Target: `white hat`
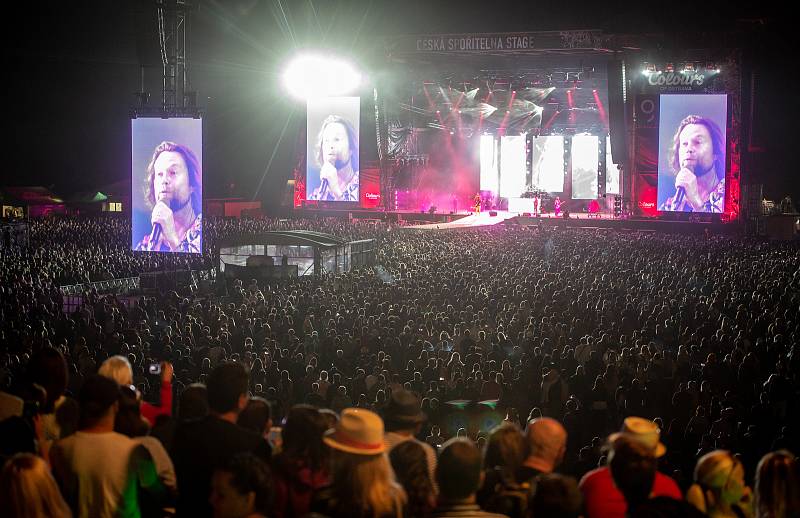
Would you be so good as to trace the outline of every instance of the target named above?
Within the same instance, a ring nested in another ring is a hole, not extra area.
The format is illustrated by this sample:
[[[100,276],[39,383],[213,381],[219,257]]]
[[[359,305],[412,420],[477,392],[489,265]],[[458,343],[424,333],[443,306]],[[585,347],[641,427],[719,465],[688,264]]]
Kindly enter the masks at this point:
[[[359,455],[374,455],[382,453],[387,449],[384,440],[384,426],[383,421],[376,413],[360,408],[347,408],[342,411],[340,419],[335,429],[329,432],[323,439],[327,445],[338,450]]]

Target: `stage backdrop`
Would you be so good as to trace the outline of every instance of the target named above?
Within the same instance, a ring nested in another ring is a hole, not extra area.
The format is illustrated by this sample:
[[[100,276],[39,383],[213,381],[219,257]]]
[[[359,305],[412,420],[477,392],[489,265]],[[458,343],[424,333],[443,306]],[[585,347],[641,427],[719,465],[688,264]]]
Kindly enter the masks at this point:
[[[499,193],[501,197],[521,197],[526,189],[526,183],[527,169],[526,158],[527,154],[526,147],[526,134],[520,135],[501,137],[500,153],[500,189]]]
[[[131,121],[132,136],[131,185],[132,200],[131,209],[132,230],[131,248],[135,250],[174,252],[202,253],[202,120],[191,118],[138,118]],[[165,213],[177,224],[180,243],[169,245],[162,239],[157,239],[164,229],[157,230],[152,222],[154,217]],[[187,215],[193,220],[180,222],[180,218]]]
[[[591,135],[577,135],[571,138],[572,172],[572,199],[596,199],[598,196],[598,172],[599,140],[597,136]]]
[[[551,192],[563,192],[565,177],[564,157],[565,145],[563,136],[540,136],[533,139],[533,150],[532,157],[533,165],[532,169],[533,173],[533,184],[535,188]]]
[[[621,176],[618,166],[613,162],[611,148],[611,137],[607,135],[606,140],[606,194],[613,195],[617,195],[621,194],[620,186],[621,182],[620,180]]]

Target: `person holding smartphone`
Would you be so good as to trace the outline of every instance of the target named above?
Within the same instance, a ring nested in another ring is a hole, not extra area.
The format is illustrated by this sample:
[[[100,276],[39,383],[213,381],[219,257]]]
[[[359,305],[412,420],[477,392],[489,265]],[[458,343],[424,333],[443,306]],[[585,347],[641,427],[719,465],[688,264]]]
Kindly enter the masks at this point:
[[[160,404],[158,405],[142,401],[141,410],[142,418],[143,416],[152,427],[159,415],[172,415],[172,385],[173,367],[171,363],[162,361],[159,365],[161,382],[160,393]],[[126,357],[120,355],[116,355],[105,360],[98,371],[99,374],[114,380],[120,385],[124,385],[128,386],[133,385],[133,373],[130,363]]]

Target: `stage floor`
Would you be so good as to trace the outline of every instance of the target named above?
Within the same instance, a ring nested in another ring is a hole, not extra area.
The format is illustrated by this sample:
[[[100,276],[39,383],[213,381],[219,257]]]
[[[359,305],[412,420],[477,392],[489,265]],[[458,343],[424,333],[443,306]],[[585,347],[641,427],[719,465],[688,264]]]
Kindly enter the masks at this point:
[[[492,211],[495,215],[491,216],[489,212],[475,213],[469,214],[449,222],[441,222],[417,225],[410,226],[410,228],[421,229],[446,229],[461,228],[480,227],[496,225],[517,216],[519,214],[506,211]]]
[[[491,216],[489,211],[479,213],[459,212],[461,213],[421,212],[406,210],[388,211],[372,209],[346,208],[304,208],[292,210],[296,217],[307,217],[313,219],[320,217],[334,217],[355,220],[398,223],[401,228],[416,230],[441,230],[489,227],[500,224],[511,225],[593,229],[610,229],[623,231],[655,232],[689,234],[704,233],[706,229],[715,234],[733,234],[742,232],[742,224],[738,222],[721,223],[719,215],[700,215],[698,219],[688,214],[664,214],[659,217],[646,217],[640,216],[615,218],[609,212],[590,216],[586,212],[570,213],[569,218],[557,217],[552,213],[545,213],[537,217],[506,211],[495,211],[497,216]]]
[[[478,213],[470,213],[454,221],[433,223],[409,226],[409,228],[418,229],[434,229],[438,230],[447,229],[481,227],[496,225],[523,215],[521,213],[498,210]],[[587,214],[570,214],[570,219],[579,220],[583,220],[587,222],[606,220],[614,220],[613,216],[608,214],[599,214],[590,216]],[[550,220],[554,223],[563,219],[552,213],[543,213],[540,217],[535,217],[525,216],[526,219],[532,219],[535,221]]]

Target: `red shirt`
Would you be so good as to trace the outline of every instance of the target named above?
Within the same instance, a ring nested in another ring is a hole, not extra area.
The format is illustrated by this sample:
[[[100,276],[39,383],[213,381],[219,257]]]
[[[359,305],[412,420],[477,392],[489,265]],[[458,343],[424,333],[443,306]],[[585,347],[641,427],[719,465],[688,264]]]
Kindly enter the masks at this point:
[[[172,389],[171,382],[162,382],[160,392],[161,403],[159,407],[143,401],[140,408],[141,410],[141,415],[149,422],[152,427],[155,423],[156,419],[159,415],[171,415],[172,409]]]
[[[609,467],[602,467],[587,473],[581,480],[579,486],[584,498],[585,518],[624,518],[627,510],[627,506],[624,497],[614,484]],[[663,496],[679,500],[683,499],[681,491],[676,482],[671,478],[657,471],[650,497]]]

